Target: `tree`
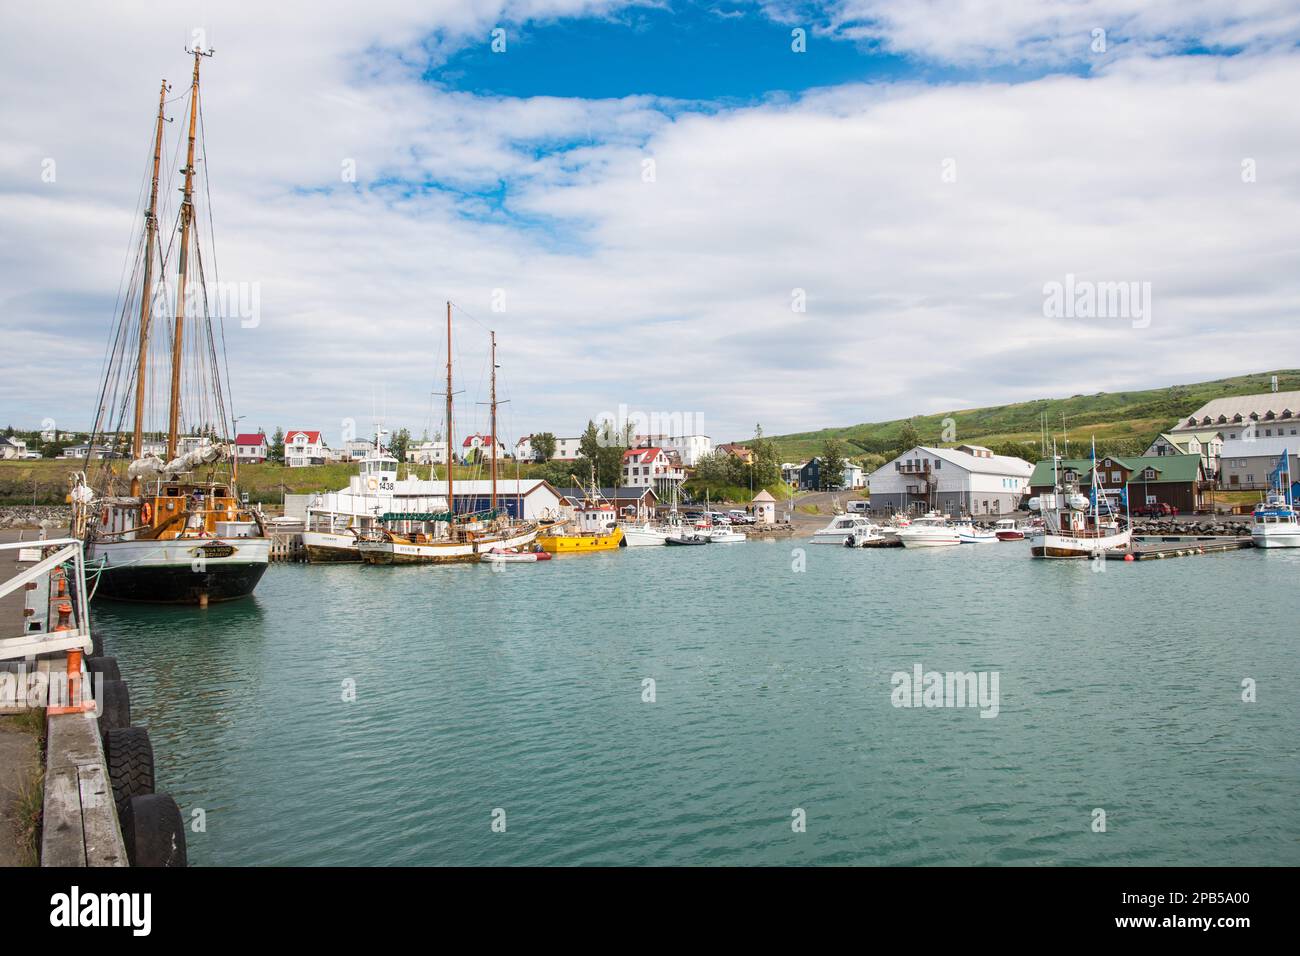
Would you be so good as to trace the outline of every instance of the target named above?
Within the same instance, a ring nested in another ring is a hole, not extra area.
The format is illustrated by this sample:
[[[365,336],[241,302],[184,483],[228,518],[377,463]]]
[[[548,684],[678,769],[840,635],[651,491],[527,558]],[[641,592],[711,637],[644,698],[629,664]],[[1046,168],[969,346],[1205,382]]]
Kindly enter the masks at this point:
[[[900,454],[920,444],[921,441],[920,436],[911,418],[904,422],[900,430],[897,450]]]
[[[277,426],[269,446],[268,452],[268,456],[271,461],[282,463],[284,462],[284,433],[281,427]]]
[[[831,438],[824,443],[819,472],[822,490],[832,490],[840,488],[843,483],[843,474],[847,461],[844,450],[844,445],[839,439]]]
[[[391,441],[390,446],[390,453],[400,462],[406,462],[408,450],[411,440],[409,429],[403,427],[396,432]]]
[[[543,432],[532,436],[531,443],[534,461],[540,463],[548,462],[554,454],[557,446],[557,440],[553,433]]]

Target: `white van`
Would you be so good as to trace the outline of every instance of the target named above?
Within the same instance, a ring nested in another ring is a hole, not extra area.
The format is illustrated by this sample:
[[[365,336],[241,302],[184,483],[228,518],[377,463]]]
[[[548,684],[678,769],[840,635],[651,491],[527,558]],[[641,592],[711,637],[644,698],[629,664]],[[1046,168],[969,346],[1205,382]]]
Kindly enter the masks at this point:
[[[869,499],[851,499],[847,505],[847,512],[860,514],[869,512],[871,507]]]

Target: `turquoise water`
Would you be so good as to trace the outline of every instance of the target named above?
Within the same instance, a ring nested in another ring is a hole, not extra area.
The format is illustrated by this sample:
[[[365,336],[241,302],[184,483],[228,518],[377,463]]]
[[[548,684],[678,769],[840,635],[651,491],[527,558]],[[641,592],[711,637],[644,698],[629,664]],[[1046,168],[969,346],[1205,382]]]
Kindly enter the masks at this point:
[[[1300,864],[1297,623],[1300,553],[1244,552],[1106,567],[1031,561],[1022,543],[925,550],[852,551],[795,540],[685,549],[643,548],[494,570],[486,566],[394,568],[272,566],[252,601],[200,611],[99,604],[95,613],[131,687],[135,721],[150,728],[161,789],[206,814],[206,832],[189,834],[192,864],[429,864]],[[1000,711],[993,719],[972,708],[896,708],[890,676],[918,664],[937,671],[998,671]],[[1258,703],[1241,702],[1242,679],[1257,681]],[[1106,810],[1106,833],[1092,833],[1094,807]],[[492,832],[493,809],[505,809],[506,832]],[[794,809],[806,812],[806,833],[791,829]],[[806,571],[792,571],[797,547],[806,549]],[[655,702],[642,702],[645,678],[655,680]],[[356,702],[342,700],[346,680],[355,681]]]

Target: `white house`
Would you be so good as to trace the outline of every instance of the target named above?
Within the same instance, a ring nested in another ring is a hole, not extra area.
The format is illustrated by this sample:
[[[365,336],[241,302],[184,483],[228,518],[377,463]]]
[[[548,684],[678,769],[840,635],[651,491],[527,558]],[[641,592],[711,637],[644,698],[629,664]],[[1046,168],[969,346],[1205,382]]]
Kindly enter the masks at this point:
[[[325,460],[325,443],[321,432],[317,430],[291,430],[284,435],[284,455],[286,467],[302,467],[323,464]]]
[[[0,458],[7,460],[23,459],[27,457],[27,446],[25,440],[14,437],[0,439]]]
[[[581,457],[580,452],[581,437],[573,437],[571,438],[556,438],[556,446],[550,460],[555,461],[573,461]]]
[[[467,436],[462,440],[460,456],[464,459],[469,459],[475,450],[480,450],[485,461],[492,456],[492,439],[490,435],[472,434]],[[496,455],[499,460],[505,458],[506,450],[503,443],[497,438],[496,443]]]
[[[265,462],[269,453],[269,445],[265,434],[260,433],[241,433],[236,436],[236,458],[239,464],[255,464]]]
[[[514,457],[521,461],[532,461],[534,457],[534,451],[532,445],[532,435],[521,437],[516,443],[514,450]]]
[[[84,459],[88,457],[92,460],[103,460],[111,458],[113,454],[112,449],[107,446],[96,445],[92,447],[87,444],[80,444],[64,448],[62,455],[64,459]]]
[[[682,435],[678,436],[660,435],[637,435],[633,440],[633,446],[639,448],[648,448],[657,447],[677,453],[683,466],[687,468],[694,468],[699,460],[712,452],[711,437],[704,435]]]
[[[847,462],[844,467],[841,485],[843,489],[854,489],[861,488],[866,486],[866,480],[864,470],[858,465],[851,462]]]
[[[955,448],[915,446],[868,476],[873,510],[878,512],[940,510],[951,514],[964,513],[975,515],[1003,514],[1017,509],[1028,491],[1033,465],[1017,457],[996,455],[982,446],[962,445]]]
[[[422,465],[445,464],[447,460],[447,446],[445,441],[424,441],[410,447],[408,451],[408,459],[415,464]]]
[[[632,487],[664,488],[666,483],[679,484],[686,478],[682,468],[675,464],[663,449],[656,447],[651,448],[629,448],[623,453],[622,468],[622,485]]]

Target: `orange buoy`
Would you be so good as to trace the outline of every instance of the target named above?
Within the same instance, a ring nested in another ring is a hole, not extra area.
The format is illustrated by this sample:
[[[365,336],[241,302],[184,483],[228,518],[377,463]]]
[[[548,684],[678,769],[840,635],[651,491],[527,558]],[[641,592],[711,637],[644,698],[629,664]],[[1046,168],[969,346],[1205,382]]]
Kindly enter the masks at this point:
[[[140,519],[142,524],[148,524],[151,522],[152,514],[152,505],[147,501],[142,504],[140,512]]]

